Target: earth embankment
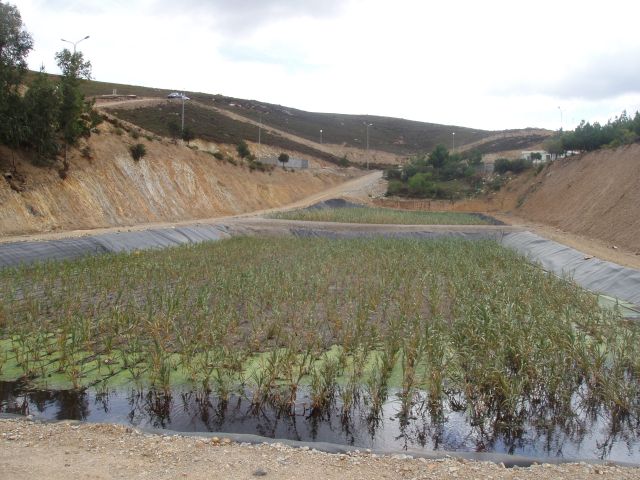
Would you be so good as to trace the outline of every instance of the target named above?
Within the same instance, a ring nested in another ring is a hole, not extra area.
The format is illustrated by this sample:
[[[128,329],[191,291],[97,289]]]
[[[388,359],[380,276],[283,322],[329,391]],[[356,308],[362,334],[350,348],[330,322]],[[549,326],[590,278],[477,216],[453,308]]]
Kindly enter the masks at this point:
[[[622,248],[636,253],[640,252],[640,217],[637,213],[640,205],[640,144],[635,144],[614,149],[605,149],[559,160],[542,170],[524,189],[520,194],[520,206],[514,210],[514,214],[528,220],[548,225],[589,238],[595,238],[607,243],[612,247]]]

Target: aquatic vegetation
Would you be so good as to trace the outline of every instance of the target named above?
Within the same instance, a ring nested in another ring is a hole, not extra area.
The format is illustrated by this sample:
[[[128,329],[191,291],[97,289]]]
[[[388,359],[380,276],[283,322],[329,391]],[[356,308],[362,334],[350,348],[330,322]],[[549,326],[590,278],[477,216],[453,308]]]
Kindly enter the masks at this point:
[[[548,275],[522,257],[490,241],[378,239],[331,240],[284,238],[239,238],[163,250],[100,256],[0,270],[0,379],[27,378],[32,384],[81,390],[93,385],[105,390],[109,384],[132,384],[157,391],[153,407],[163,411],[175,385],[189,385],[202,399],[213,393],[222,403],[235,395],[245,395],[256,409],[267,403],[290,415],[300,410],[300,387],[308,391],[308,411],[319,416],[335,405],[346,419],[356,409],[376,419],[391,395],[397,396],[403,418],[424,410],[434,419],[446,411],[466,412],[472,424],[485,431],[495,427],[517,433],[525,421],[546,425],[562,417],[568,421],[585,411],[606,410],[618,423],[637,418],[640,411],[640,350],[638,325],[622,322],[617,312],[600,308],[595,297],[567,281]]]
[[[479,215],[455,212],[430,212],[398,210],[376,207],[356,207],[354,208],[341,208],[303,209],[274,213],[267,216],[270,218],[288,220],[372,224],[434,225],[486,225],[490,223],[486,219]]]

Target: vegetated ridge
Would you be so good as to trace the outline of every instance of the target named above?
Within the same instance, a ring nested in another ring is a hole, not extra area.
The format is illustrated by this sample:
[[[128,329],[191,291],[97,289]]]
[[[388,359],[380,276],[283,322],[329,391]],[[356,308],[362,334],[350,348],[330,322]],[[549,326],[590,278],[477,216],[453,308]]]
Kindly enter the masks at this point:
[[[186,123],[198,129],[196,135],[224,136],[228,142],[236,142],[242,139],[257,141],[256,123],[261,123],[265,128],[289,134],[288,142],[292,141],[291,136],[299,137],[297,143],[312,148],[306,143],[311,141],[316,155],[320,158],[330,155],[337,159],[346,156],[350,161],[363,162],[362,153],[367,148],[365,124],[371,124],[369,131],[369,148],[375,164],[378,152],[385,152],[401,158],[432,150],[438,144],[451,145],[453,131],[455,135],[456,148],[463,150],[469,145],[485,153],[520,148],[525,149],[546,139],[552,132],[540,129],[493,131],[430,123],[372,115],[354,115],[311,112],[269,103],[198,92],[186,92],[192,101],[186,103]],[[117,114],[150,130],[166,134],[167,120],[177,113],[180,102],[175,102],[172,108],[155,105],[141,107],[139,112],[132,110],[119,110]],[[85,95],[98,97],[116,91],[121,95],[132,95],[155,98],[165,98],[170,90],[93,81],[84,83],[83,87]],[[267,130],[261,142],[278,147],[285,141],[282,135],[271,135]],[[197,121],[189,123],[189,115],[197,116]],[[202,110],[202,106],[216,107],[217,113],[212,109]],[[380,159],[382,163],[394,163]],[[233,118],[226,116],[227,111]]]

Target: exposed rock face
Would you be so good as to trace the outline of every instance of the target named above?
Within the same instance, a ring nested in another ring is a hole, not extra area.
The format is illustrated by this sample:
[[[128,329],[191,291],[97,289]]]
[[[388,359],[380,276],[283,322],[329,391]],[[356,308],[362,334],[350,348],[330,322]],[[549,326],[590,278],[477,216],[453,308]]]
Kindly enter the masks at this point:
[[[9,181],[0,181],[0,236],[5,236],[54,231],[123,226],[145,223],[193,220],[240,213],[284,205],[348,180],[348,174],[331,169],[315,169],[294,173],[280,169],[268,173],[253,171],[218,160],[206,153],[162,141],[135,140],[145,143],[147,155],[136,163],[129,154],[129,145],[133,141],[125,136],[103,133],[91,137],[92,160],[84,158],[77,152],[72,159],[67,179],[62,180],[54,168],[36,168],[21,160],[18,169],[26,180],[17,191]]]

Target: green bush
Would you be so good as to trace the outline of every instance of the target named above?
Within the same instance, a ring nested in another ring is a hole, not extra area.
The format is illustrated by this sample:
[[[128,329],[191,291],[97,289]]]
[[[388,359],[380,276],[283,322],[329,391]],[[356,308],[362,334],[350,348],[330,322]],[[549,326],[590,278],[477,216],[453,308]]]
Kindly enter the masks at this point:
[[[238,155],[243,159],[251,155],[251,152],[249,148],[247,143],[243,140],[238,143],[237,148]]]
[[[215,152],[211,154],[213,155],[212,156],[218,160],[224,160],[224,155],[220,152]]]
[[[393,169],[388,169],[384,171],[384,178],[388,180],[401,180],[402,175],[402,171],[400,169],[396,168],[391,168]]]
[[[387,188],[387,196],[401,195],[406,193],[405,185],[402,181],[398,180],[389,180]]]
[[[134,145],[130,146],[130,151],[132,158],[136,161],[138,161],[146,155],[146,147],[142,144],[139,143]]]
[[[426,197],[435,194],[435,188],[434,184],[431,180],[432,176],[430,173],[417,173],[409,179],[408,184],[408,189],[410,194],[414,196],[422,197]]]
[[[510,160],[505,158],[501,158],[496,160],[494,164],[494,172],[501,174],[503,174],[509,171],[516,173],[521,173],[527,169],[532,168],[532,162],[527,160],[521,159]]]

